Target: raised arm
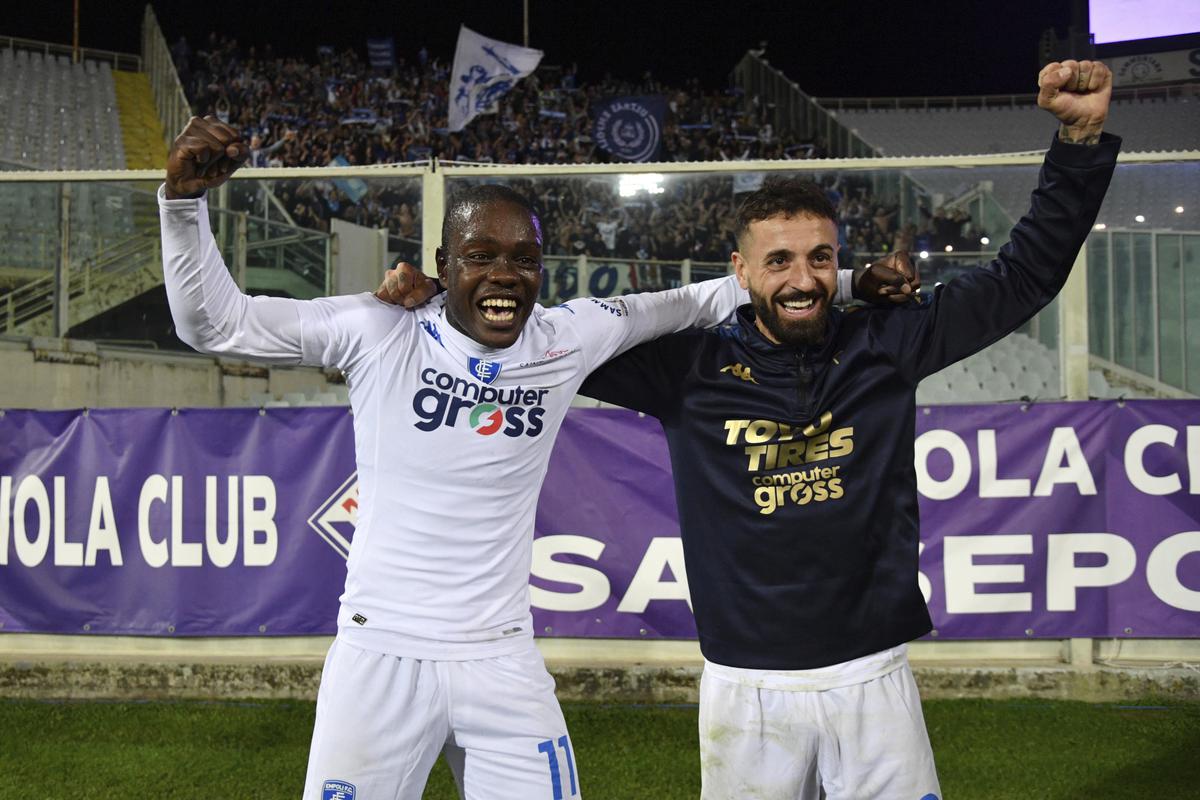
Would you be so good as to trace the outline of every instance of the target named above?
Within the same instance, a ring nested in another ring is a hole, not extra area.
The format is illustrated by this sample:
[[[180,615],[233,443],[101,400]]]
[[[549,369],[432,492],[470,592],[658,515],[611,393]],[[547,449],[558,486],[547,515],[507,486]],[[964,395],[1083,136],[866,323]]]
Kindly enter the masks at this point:
[[[908,336],[883,335],[900,361],[910,366],[915,381],[977,351],[1013,331],[1051,301],[1065,283],[1077,255],[1095,221],[1114,170],[1120,139],[1102,132],[1111,92],[1111,72],[1100,62],[1069,62],[1050,64],[1040,75],[1039,105],[1053,112],[1062,124],[1042,166],[1037,189],[1033,192],[1029,211],[1018,222],[995,260],[939,287],[930,305],[916,313],[899,315],[895,320],[879,320],[880,325],[901,324],[913,327]]]
[[[177,333],[184,342],[201,352],[242,356],[268,362],[346,367],[351,355],[401,322],[402,316],[367,294],[307,301],[269,297],[248,297],[234,284],[210,230],[205,192],[224,183],[245,160],[249,150],[236,131],[213,118],[193,118],[175,141],[168,158],[167,179],[159,194],[165,285]]]

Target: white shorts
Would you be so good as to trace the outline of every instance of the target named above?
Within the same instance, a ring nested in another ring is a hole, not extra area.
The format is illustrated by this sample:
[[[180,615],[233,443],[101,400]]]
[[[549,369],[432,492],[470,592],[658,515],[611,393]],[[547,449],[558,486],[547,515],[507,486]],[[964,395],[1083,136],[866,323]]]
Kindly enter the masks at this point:
[[[532,640],[528,651],[500,657],[465,661],[435,661],[404,658],[360,649],[339,639],[330,647],[322,676],[304,794],[306,800],[420,800],[431,769],[439,753],[444,753],[462,796],[468,800],[531,800],[564,800],[581,797],[574,755],[565,722],[554,694],[555,684]]]
[[[827,668],[792,672],[741,670],[707,663],[701,681],[699,719],[703,800],[729,800],[752,797],[772,800],[939,800],[941,793],[921,709],[918,693],[903,647]],[[864,679],[845,685],[844,680]]]

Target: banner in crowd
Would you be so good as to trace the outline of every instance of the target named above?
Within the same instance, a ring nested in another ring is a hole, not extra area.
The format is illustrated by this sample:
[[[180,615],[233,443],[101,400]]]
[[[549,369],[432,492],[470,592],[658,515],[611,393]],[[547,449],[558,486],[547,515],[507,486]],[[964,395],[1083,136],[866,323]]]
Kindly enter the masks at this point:
[[[1146,53],[1102,59],[1113,72],[1113,86],[1118,87],[1126,87],[1157,84],[1170,82],[1193,81],[1200,77],[1200,48],[1153,53]]]
[[[358,498],[349,408],[15,411],[0,414],[0,632],[221,636],[331,633],[357,517]],[[1012,638],[1085,636],[1200,637],[1200,403],[1191,400],[928,407],[918,411],[915,467],[922,515],[919,585],[928,601],[938,638]],[[691,637],[694,633],[665,440],[656,420],[617,410],[573,409],[558,438],[537,512],[531,583],[537,633],[559,636]]]
[[[395,65],[395,49],[393,37],[383,37],[379,38],[368,38],[367,43],[368,58],[371,67],[388,70],[393,69]]]
[[[533,72],[543,56],[542,51],[503,42],[485,37],[465,27],[461,26],[457,43],[449,87],[448,127],[451,132],[461,131],[475,116],[495,111],[496,102],[520,80]]]
[[[591,108],[594,120],[593,137],[598,146],[615,157],[631,162],[653,161],[657,158],[662,139],[663,123],[666,112],[666,98],[660,95],[614,97],[598,103]]]

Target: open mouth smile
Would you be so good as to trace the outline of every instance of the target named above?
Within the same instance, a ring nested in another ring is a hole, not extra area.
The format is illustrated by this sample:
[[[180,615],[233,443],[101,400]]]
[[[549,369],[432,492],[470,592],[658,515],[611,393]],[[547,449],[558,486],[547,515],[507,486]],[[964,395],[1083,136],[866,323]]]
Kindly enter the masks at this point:
[[[781,316],[788,319],[805,319],[814,316],[820,308],[816,298],[812,297],[805,297],[783,301],[778,304],[782,311]]]
[[[510,324],[515,320],[520,303],[514,298],[490,297],[477,302],[477,306],[483,319],[489,324],[502,326]]]

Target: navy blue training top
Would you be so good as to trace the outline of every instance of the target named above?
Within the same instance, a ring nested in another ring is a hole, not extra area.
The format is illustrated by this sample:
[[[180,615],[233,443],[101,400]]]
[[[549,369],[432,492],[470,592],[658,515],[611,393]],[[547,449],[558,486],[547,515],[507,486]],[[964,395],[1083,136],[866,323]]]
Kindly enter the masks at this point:
[[[917,583],[919,522],[914,459],[915,391],[919,380],[993,343],[1023,324],[1057,295],[1094,222],[1114,169],[1121,139],[1105,134],[1098,145],[1051,144],[1028,210],[995,260],[936,288],[930,301],[897,309],[832,310],[824,344],[799,348],[772,344],[757,331],[750,306],[740,308],[736,322],[717,329],[676,333],[636,348],[602,366],[583,385],[581,393],[658,417],[665,431],[673,468],[688,579],[702,652],[712,662],[735,667],[765,669],[811,669],[846,661],[912,640],[931,630],[930,617]]]

